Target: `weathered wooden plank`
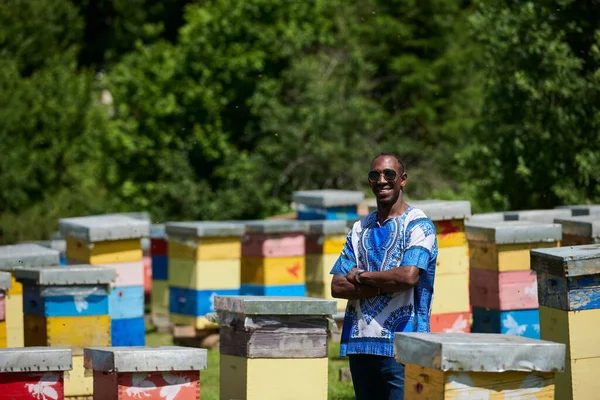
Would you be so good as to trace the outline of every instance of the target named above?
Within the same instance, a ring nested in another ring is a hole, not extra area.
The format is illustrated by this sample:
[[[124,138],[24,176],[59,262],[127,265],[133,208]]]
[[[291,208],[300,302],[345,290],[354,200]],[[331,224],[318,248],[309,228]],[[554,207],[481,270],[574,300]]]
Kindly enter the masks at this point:
[[[537,272],[545,273],[562,277],[574,277],[584,275],[591,275],[600,274],[600,244],[565,247],[560,247],[549,249],[537,249],[531,251],[531,268]]]
[[[569,278],[560,277],[553,275],[543,273],[539,273],[538,278],[539,304],[544,306],[567,311],[593,309],[600,308],[600,275],[592,275]]]

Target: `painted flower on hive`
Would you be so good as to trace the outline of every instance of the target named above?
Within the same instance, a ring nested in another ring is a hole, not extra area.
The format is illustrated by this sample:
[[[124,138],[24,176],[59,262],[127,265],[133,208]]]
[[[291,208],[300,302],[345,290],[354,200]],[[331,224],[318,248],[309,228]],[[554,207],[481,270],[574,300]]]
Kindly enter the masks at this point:
[[[88,309],[88,303],[86,300],[85,296],[74,296],[74,301],[77,312],[80,313],[83,311]]]
[[[473,382],[470,376],[466,373],[459,373],[457,374],[453,374],[448,377],[448,382],[446,386],[453,396],[452,399],[457,400],[490,400],[490,391],[486,389],[477,387]]]
[[[144,397],[151,397],[153,390],[157,388],[154,383],[146,379],[147,374],[141,373],[134,373],[132,377],[132,385],[125,390],[125,394],[126,394],[132,398],[136,398],[140,399]]]
[[[502,321],[503,327],[507,329],[506,334],[516,335],[520,336],[524,334],[527,328],[527,324],[521,325],[519,325],[517,321],[510,314]]]
[[[532,281],[534,282],[530,285],[532,286],[525,287],[524,291],[526,295],[532,298],[537,298],[538,294],[537,287],[537,281]]]
[[[169,385],[163,387],[160,392],[160,396],[165,398],[165,400],[175,400],[182,388],[192,386],[190,379],[182,375],[175,373],[163,373],[163,379]]]
[[[26,388],[31,395],[36,399],[43,400],[58,400],[59,396],[56,386],[59,384],[59,378],[58,374],[54,373],[45,373],[40,375],[40,379],[38,383],[32,384],[26,384]]]
[[[449,328],[444,329],[445,334],[446,333],[462,333],[466,330],[468,322],[462,315],[459,315],[458,317],[453,324],[453,326]]]

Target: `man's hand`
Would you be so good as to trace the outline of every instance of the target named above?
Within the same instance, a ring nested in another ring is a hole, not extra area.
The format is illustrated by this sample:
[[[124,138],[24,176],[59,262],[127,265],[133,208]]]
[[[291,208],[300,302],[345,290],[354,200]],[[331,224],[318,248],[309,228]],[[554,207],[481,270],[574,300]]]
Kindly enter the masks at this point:
[[[359,284],[357,280],[356,279],[356,272],[360,270],[359,268],[355,267],[351,269],[346,276],[347,280],[351,283],[355,285]]]

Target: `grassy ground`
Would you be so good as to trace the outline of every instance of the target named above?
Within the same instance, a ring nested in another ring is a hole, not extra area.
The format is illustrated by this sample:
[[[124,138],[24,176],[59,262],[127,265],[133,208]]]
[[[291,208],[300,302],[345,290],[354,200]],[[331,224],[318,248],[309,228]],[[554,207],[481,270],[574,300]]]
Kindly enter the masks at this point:
[[[339,358],[339,343],[330,343],[329,350],[329,388],[328,399],[333,400],[349,400],[354,399],[354,395],[351,382],[343,382],[339,381],[339,370],[344,367],[348,367],[348,362],[347,358]],[[208,370],[201,372],[201,396],[202,400],[219,400],[219,354],[218,350],[208,350]],[[160,346],[173,345],[172,339],[169,334],[161,334],[154,332],[149,332],[146,337],[146,346]]]

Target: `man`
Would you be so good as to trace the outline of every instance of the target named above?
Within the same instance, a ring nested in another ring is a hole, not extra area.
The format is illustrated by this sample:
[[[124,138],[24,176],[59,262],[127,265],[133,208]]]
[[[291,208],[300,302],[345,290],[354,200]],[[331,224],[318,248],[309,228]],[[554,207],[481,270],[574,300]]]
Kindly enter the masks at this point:
[[[331,287],[333,297],[348,299],[341,340],[341,356],[348,356],[356,399],[382,399],[399,400],[404,398],[404,366],[394,359],[394,332],[428,332],[437,253],[437,245],[435,228],[431,220],[422,211],[407,204],[403,199],[403,191],[407,178],[403,163],[398,156],[390,153],[382,153],[373,160],[368,176],[369,184],[377,199],[377,210],[354,224],[340,256],[331,271],[334,275]]]

